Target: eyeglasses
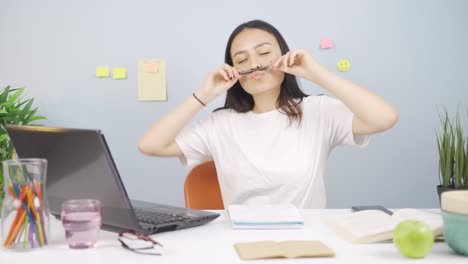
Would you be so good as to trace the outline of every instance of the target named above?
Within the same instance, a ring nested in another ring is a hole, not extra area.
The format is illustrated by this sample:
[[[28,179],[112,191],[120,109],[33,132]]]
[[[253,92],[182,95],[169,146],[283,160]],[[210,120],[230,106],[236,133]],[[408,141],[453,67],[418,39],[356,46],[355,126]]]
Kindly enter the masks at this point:
[[[162,249],[163,245],[162,244],[143,234],[140,234],[133,231],[120,232],[118,240],[122,245],[122,247],[129,250],[139,254],[154,255],[162,255]]]

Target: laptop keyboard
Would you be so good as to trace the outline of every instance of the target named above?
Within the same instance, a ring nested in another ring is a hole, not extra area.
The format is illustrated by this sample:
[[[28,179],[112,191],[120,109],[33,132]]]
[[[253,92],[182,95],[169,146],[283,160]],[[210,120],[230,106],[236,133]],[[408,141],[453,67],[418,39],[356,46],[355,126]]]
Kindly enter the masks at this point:
[[[192,217],[176,215],[174,214],[168,214],[155,212],[146,210],[138,209],[134,209],[138,221],[149,224],[160,224],[176,222],[185,222],[191,219],[192,219]]]

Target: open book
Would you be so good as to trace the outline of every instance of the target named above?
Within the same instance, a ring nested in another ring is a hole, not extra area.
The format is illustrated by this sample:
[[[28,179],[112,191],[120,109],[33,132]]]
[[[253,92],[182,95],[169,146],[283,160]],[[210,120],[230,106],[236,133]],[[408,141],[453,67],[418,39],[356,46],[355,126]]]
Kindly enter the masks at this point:
[[[273,241],[263,241],[243,243],[236,243],[234,246],[238,254],[242,260],[273,258],[288,258],[311,257],[334,257],[334,252],[320,241],[297,240],[299,241],[290,240],[292,241],[275,242]]]
[[[435,237],[443,234],[443,223],[441,215],[439,214],[416,209],[398,209],[391,216],[379,210],[367,210],[355,212],[350,214],[329,219],[330,226],[343,238],[354,243],[368,243],[389,240],[393,238],[393,231],[399,222],[406,220],[419,220],[425,222],[432,230]]]
[[[299,212],[295,206],[291,204],[280,204],[276,205],[229,205],[227,211],[234,229],[280,229],[303,228],[304,222]]]

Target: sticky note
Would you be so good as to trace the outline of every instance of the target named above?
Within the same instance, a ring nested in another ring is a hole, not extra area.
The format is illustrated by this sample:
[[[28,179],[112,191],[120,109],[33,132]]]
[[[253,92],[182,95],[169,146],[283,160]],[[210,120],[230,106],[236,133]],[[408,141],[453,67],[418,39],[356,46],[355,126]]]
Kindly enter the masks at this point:
[[[140,101],[159,101],[166,100],[167,96],[166,83],[166,64],[165,60],[161,59],[140,59],[138,62],[138,96]]]
[[[345,59],[340,60],[337,64],[337,67],[341,72],[345,72],[349,70],[351,66],[349,61]]]
[[[126,77],[126,68],[113,68],[113,79],[125,79]]]
[[[144,71],[147,73],[159,73],[159,69],[160,63],[159,61],[151,60],[146,60],[143,62],[144,66]]]
[[[323,49],[329,49],[333,47],[333,40],[329,38],[324,38],[320,40],[320,48]]]
[[[100,66],[96,67],[96,77],[109,77],[109,67],[105,66]]]

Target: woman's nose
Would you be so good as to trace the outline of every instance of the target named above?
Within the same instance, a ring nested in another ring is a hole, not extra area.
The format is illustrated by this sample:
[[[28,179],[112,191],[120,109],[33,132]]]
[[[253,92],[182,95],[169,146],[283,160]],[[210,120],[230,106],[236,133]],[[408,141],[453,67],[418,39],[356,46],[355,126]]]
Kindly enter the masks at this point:
[[[263,66],[261,64],[260,66],[259,59],[254,56],[252,56],[250,60],[250,69],[253,69],[258,68]]]

